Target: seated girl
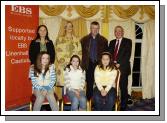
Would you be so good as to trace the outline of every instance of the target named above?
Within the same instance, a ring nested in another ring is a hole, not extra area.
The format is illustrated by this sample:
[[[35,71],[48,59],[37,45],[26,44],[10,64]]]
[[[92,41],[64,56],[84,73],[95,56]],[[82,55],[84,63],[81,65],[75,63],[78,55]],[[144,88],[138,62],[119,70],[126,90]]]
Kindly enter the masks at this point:
[[[113,61],[110,53],[108,52],[103,52],[101,56],[101,59],[99,65],[96,66],[95,71],[95,81],[96,87],[94,89],[93,99],[94,103],[94,110],[97,111],[111,111],[115,103],[116,95],[115,82],[117,74],[117,71],[113,63]]]
[[[64,74],[65,83],[64,81],[65,86],[67,95],[68,96],[71,102],[71,110],[73,111],[82,110],[86,110],[86,98],[84,89],[85,83],[85,71],[81,68],[80,64],[80,60],[79,56],[75,55],[73,55],[70,60],[70,63],[65,67]]]
[[[33,109],[35,111],[40,111],[42,104],[46,97],[49,102],[50,106],[53,111],[58,111],[59,109],[54,96],[54,86],[56,81],[56,77],[54,64],[50,64],[50,56],[47,52],[43,51],[38,54],[37,59],[34,65],[31,65],[30,72],[31,79],[33,87],[33,91],[36,97],[36,98]]]

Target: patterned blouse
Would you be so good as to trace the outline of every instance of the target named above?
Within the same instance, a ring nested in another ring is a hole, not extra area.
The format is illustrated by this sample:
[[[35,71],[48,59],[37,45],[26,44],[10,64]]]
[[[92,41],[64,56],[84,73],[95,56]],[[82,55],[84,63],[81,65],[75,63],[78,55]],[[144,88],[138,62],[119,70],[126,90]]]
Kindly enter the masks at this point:
[[[73,35],[71,39],[70,39],[66,37],[58,37],[56,41],[55,47],[56,57],[55,63],[57,76],[57,83],[60,85],[64,86],[64,78],[63,74],[64,68],[65,68],[68,63],[69,65],[70,59],[72,56],[73,55],[77,55],[81,58],[82,53],[81,48],[81,46],[79,38],[78,38],[74,36]]]

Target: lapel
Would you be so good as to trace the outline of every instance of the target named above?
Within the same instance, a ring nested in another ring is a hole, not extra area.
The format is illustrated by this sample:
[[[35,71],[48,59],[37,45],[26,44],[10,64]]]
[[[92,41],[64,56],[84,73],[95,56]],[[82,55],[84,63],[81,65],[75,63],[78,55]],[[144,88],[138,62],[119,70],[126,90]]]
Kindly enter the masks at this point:
[[[124,49],[124,48],[126,41],[125,43],[124,39],[123,37],[119,48],[118,55],[118,60],[119,58],[119,57],[122,53]]]
[[[36,44],[36,48],[35,49],[40,51],[40,42],[36,42],[35,46]]]
[[[91,34],[88,35],[87,44],[87,48],[88,54],[90,52],[91,40]]]
[[[112,43],[114,44],[112,45],[114,50],[113,51],[114,53],[116,42],[116,38]]]
[[[100,34],[98,34],[96,38],[97,40],[96,39],[97,43],[96,42],[97,45],[97,54],[99,50],[99,46],[101,46]]]
[[[115,39],[111,41],[110,40],[109,49],[110,53],[113,54],[114,54],[115,49],[116,39]]]

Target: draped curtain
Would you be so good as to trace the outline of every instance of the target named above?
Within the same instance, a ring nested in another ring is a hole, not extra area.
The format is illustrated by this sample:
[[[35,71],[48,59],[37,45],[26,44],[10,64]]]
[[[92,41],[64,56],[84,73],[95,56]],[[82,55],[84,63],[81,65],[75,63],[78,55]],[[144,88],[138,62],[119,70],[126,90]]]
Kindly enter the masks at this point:
[[[52,6],[46,5],[40,5],[40,9],[47,15],[52,16],[57,16],[63,12],[65,10],[66,6],[64,5],[56,5]]]
[[[114,6],[108,5],[109,6],[102,5],[106,8],[110,8],[108,12],[106,12],[112,14],[113,13],[117,15],[119,17],[125,19],[127,19],[133,16],[139,12],[137,11],[140,11],[141,17],[145,15],[143,14],[147,14],[150,18],[150,19],[154,19],[155,17],[155,12],[153,8],[153,6],[147,5],[131,5],[126,9],[123,7],[119,5],[112,5]],[[100,6],[94,5],[87,6],[81,5],[73,5],[73,8],[74,6],[76,12],[82,17],[85,18],[89,18],[95,15],[101,10]],[[51,5],[53,6],[45,5],[40,5],[40,8],[46,15],[51,16],[57,16],[61,14],[66,8],[66,6],[64,5]],[[104,10],[106,11],[106,9]]]
[[[84,18],[88,18],[93,16],[96,15],[99,10],[100,7],[95,5],[90,6],[86,7],[88,6],[79,5],[75,5],[74,7],[79,15]]]
[[[140,11],[141,17],[140,15],[140,19],[142,19],[144,15],[145,14],[146,14],[151,18],[149,19],[154,19],[155,17],[155,12],[153,8],[151,7],[153,6],[145,5],[134,5],[130,6],[126,9],[125,10],[122,6],[118,5],[114,5],[116,6],[112,6],[112,9],[115,14],[119,17],[125,19],[126,19],[133,17],[136,13],[137,14],[138,11]]]
[[[113,9],[113,11],[116,15],[120,17],[120,18],[127,19],[131,17],[136,14],[139,9],[139,6],[131,6],[127,9],[123,9],[122,7],[117,5],[118,6],[114,6]]]
[[[54,44],[56,39],[56,38],[60,29],[60,25],[62,21],[63,20],[59,17],[55,17],[51,18],[40,18],[40,23],[38,24],[43,24],[47,26],[49,34],[48,32],[49,35],[49,37],[53,42]]]
[[[143,38],[142,49],[142,60],[141,65],[142,77],[141,75],[142,83],[142,89],[143,99],[150,98],[151,98],[155,97],[155,78],[154,80],[155,72],[155,21],[152,20],[144,24]]]

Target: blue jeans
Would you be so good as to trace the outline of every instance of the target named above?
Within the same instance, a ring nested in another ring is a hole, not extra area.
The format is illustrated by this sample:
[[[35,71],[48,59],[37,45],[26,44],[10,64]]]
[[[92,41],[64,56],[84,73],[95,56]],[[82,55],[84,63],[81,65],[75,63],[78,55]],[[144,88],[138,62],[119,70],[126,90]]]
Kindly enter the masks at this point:
[[[100,91],[99,91],[97,87],[95,87],[94,92],[93,98],[94,102],[94,110],[97,111],[112,111],[113,106],[115,103],[116,96],[116,92],[115,88],[111,88],[105,97],[102,96]]]
[[[35,93],[36,99],[33,107],[33,111],[40,111],[42,104],[45,99],[45,96],[42,95],[40,91],[36,90],[34,90],[34,95]],[[57,106],[56,100],[54,96],[54,90],[52,89],[53,90],[49,90],[47,93],[46,97],[49,103],[52,110],[53,111],[58,111],[59,109],[58,104]]]
[[[79,110],[86,110],[86,96],[84,91],[80,91],[80,98],[76,98],[78,97],[76,96],[74,91],[71,91],[67,90],[67,95],[69,98],[71,102],[71,110],[73,111],[77,111],[79,107]]]

